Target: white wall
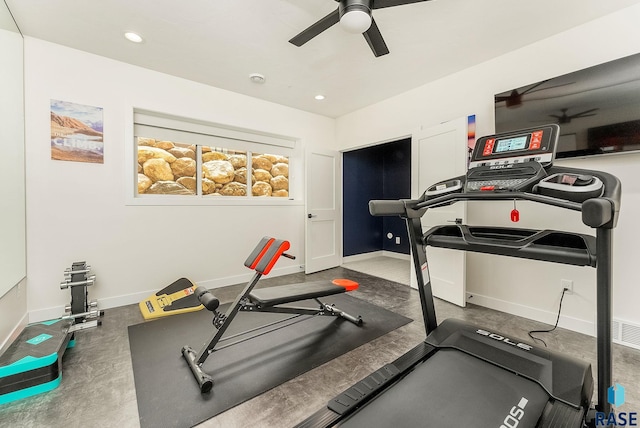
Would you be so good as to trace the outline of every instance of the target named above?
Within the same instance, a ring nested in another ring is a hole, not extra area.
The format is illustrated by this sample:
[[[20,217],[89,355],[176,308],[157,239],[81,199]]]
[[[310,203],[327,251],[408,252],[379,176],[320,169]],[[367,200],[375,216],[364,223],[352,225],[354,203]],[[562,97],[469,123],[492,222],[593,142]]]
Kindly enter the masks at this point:
[[[10,31],[0,27],[0,52],[2,52],[2,61],[0,68],[0,146],[5,163],[0,170],[0,183],[4,183],[0,192],[0,211],[1,215],[0,230],[0,297],[17,284],[25,277],[26,270],[25,249],[25,190],[24,177],[25,171],[24,144],[23,97],[23,38],[16,30]],[[7,11],[4,4],[0,4],[0,17],[4,18]]]
[[[0,353],[21,330],[27,320],[25,283],[26,271],[25,188],[23,81],[23,40],[5,4],[0,2],[0,50],[2,57],[0,64],[0,149],[4,160],[0,172],[0,259]]]
[[[421,126],[429,126],[470,114],[477,114],[477,136],[493,133],[493,94],[640,52],[640,5],[636,5],[510,53],[337,119],[337,137],[341,150],[389,140],[415,132]],[[589,333],[594,333],[595,291],[595,274],[593,269],[572,267],[525,260],[470,254],[467,260],[467,286],[474,302],[550,323],[554,322],[560,296],[560,279],[574,279],[575,294],[564,299],[562,326]],[[640,153],[557,162],[564,165],[605,170],[619,176],[623,185],[623,200],[619,226],[615,231],[614,266],[614,317],[640,325],[640,315],[635,307],[640,298],[640,290],[635,286],[637,274],[634,257],[640,233],[633,221],[640,217],[637,171]],[[571,230],[589,232],[581,223],[579,213],[522,203],[518,207],[521,213],[520,227],[567,228]],[[486,205],[475,203],[469,207],[469,223],[507,225],[511,203]],[[531,58],[535,59],[533,68]]]
[[[125,201],[129,184],[125,182],[127,169],[135,166],[127,154],[133,153],[131,109],[135,107],[268,133],[298,138],[302,145],[335,148],[335,120],[199,84],[35,39],[25,38],[27,206],[27,287],[30,322],[59,316],[70,299],[68,291],[58,288],[64,271],[73,261],[86,260],[97,276],[95,285],[89,290],[90,298],[97,298],[102,308],[138,302],[183,275],[209,288],[246,281],[250,272],[242,263],[262,236],[269,235],[291,240],[291,254],[299,256],[297,262],[284,259],[279,262],[271,276],[300,270],[300,260],[304,260],[304,201],[284,206],[126,206]],[[50,98],[104,108],[104,165],[50,160]]]
[[[19,334],[26,325],[28,321],[26,290],[26,277],[0,298],[0,355],[8,347]]]

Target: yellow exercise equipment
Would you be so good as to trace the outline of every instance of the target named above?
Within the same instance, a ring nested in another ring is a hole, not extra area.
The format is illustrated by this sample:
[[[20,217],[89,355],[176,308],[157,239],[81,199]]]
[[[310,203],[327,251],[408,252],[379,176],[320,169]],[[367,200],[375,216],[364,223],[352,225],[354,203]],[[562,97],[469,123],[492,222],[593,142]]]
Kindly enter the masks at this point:
[[[139,303],[140,310],[145,320],[149,320],[172,315],[198,311],[204,308],[194,293],[197,286],[186,278],[181,278]]]

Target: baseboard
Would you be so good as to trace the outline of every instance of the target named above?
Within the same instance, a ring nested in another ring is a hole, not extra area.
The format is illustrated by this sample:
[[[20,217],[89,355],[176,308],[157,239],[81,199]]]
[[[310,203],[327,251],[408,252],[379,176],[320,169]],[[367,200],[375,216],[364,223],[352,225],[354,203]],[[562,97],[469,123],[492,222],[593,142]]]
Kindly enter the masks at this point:
[[[155,293],[164,287],[160,285],[157,289],[143,291],[130,294],[98,299],[98,308],[102,310],[112,308],[134,304],[136,304]],[[196,282],[199,286],[203,286],[209,289],[213,289],[241,283],[248,282],[254,274],[249,272],[244,274],[200,281]],[[28,321],[31,323],[54,319],[58,318],[64,314],[64,305],[30,311],[28,315]],[[300,272],[303,268],[296,266],[281,268],[276,268],[271,271],[269,277],[276,277]]]
[[[382,256],[399,259],[401,260],[405,260],[409,261],[411,257],[410,254],[398,253],[396,252],[383,250],[382,252]]]
[[[343,263],[355,262],[372,259],[378,257],[387,257],[405,260],[410,260],[410,255],[406,254],[383,250],[382,250],[354,255],[343,257],[342,262]]]
[[[467,293],[467,302],[525,318],[553,325],[557,316],[557,312],[551,312],[515,303],[473,293]],[[557,326],[573,331],[595,337],[596,327],[593,322],[576,318],[561,315]]]
[[[0,345],[0,354],[4,353],[4,352],[13,342],[20,334],[28,324],[29,314],[25,313],[23,316],[14,327],[9,334],[3,341]]]
[[[202,281],[198,281],[198,285],[204,286],[209,289],[213,289],[247,282],[252,278],[254,272],[246,272],[248,273],[223,278],[219,278]],[[274,268],[269,275],[269,277],[277,277],[300,272],[304,270],[303,266],[295,266],[280,268]]]
[[[343,257],[342,259],[342,263],[356,262],[382,256],[383,251],[373,251],[375,252],[371,252],[359,254],[348,256]]]

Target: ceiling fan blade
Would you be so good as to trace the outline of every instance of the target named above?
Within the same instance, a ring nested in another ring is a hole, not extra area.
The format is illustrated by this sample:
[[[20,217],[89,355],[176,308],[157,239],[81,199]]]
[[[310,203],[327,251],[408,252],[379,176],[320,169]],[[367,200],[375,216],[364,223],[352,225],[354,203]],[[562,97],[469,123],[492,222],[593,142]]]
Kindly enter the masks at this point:
[[[546,80],[544,80],[533,85],[527,89],[523,91],[520,95],[522,95],[526,94],[530,92],[534,89],[548,81],[548,79]]]
[[[397,6],[415,3],[424,2],[430,0],[373,0],[372,2],[371,9],[378,9]]]
[[[289,42],[299,47],[329,28],[334,25],[340,21],[338,8],[334,11],[327,15],[291,39]]]
[[[388,54],[389,52],[386,44],[374,19],[372,17],[372,22],[369,28],[363,35],[370,47],[376,57],[382,56]]]
[[[599,109],[600,108],[592,108],[594,109],[587,110],[580,113],[574,114],[569,116],[576,118],[581,117],[592,116],[596,114],[589,114],[591,113]]]
[[[570,85],[577,83],[575,82],[568,82],[570,83],[565,83],[552,86],[548,86],[543,88],[541,88],[534,90],[529,90],[526,92],[531,93],[536,92],[544,90],[552,89]],[[545,82],[547,81],[546,79]]]

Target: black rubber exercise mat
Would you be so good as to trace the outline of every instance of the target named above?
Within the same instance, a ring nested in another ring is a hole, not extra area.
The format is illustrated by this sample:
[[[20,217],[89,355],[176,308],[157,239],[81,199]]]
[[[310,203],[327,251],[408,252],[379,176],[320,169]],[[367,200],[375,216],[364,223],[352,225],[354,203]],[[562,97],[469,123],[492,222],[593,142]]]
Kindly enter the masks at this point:
[[[212,314],[206,310],[169,317],[129,327],[129,338],[139,414],[141,427],[191,427],[366,343],[412,321],[413,320],[345,294],[340,294],[322,299],[355,316],[361,315],[365,323],[360,327],[338,317],[318,316],[314,317],[302,316],[291,320],[291,315],[262,313],[240,313],[234,320],[225,336],[237,335],[241,332],[280,320],[282,328],[272,331],[273,327],[252,332],[257,336],[244,341],[245,336],[236,336],[221,343],[228,346],[213,353],[204,364],[205,371],[214,377],[214,385],[211,393],[201,394],[198,385],[181,354],[182,347],[187,344],[198,351],[213,333]],[[315,302],[299,302],[297,306],[315,307]],[[223,304],[221,311],[227,310]]]

